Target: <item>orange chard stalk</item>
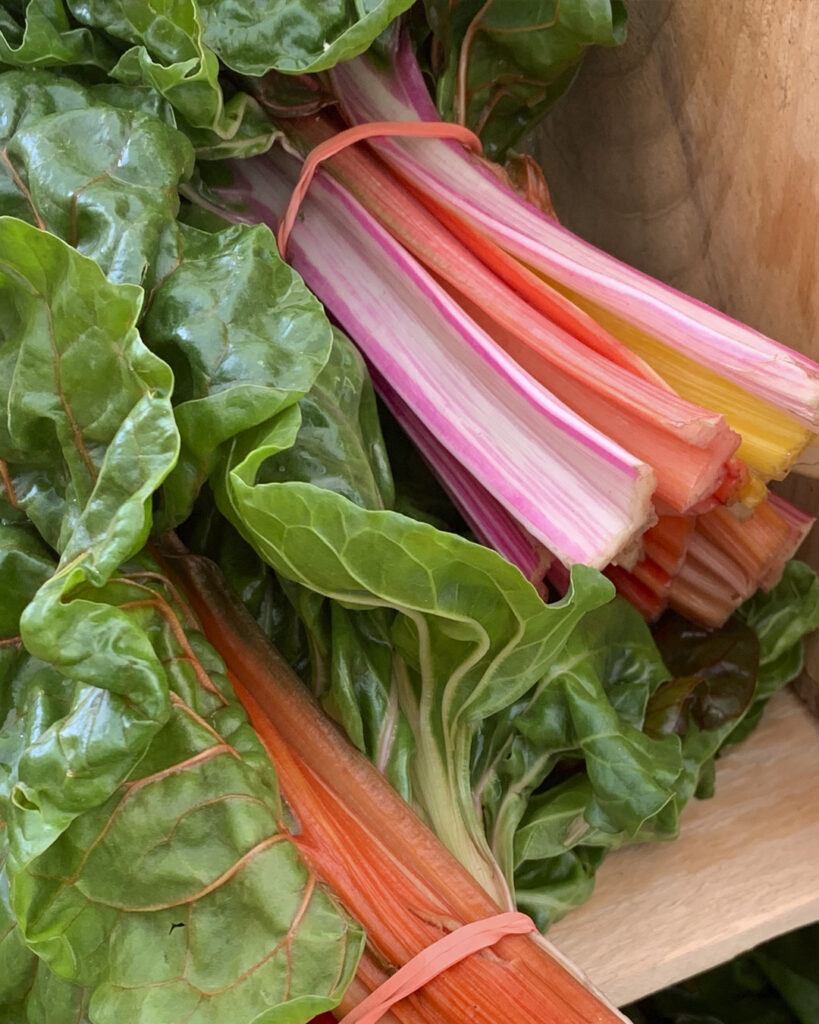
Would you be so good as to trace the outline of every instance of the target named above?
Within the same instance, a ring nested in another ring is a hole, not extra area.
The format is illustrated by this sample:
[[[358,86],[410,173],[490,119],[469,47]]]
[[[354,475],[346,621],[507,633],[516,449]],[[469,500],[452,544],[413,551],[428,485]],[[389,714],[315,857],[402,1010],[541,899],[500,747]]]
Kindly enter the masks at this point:
[[[215,564],[186,553],[178,541],[168,540],[162,562],[199,617],[206,636],[225,661],[231,681],[275,767],[283,796],[298,823],[291,835],[308,866],[367,930],[367,948],[357,975],[339,1010],[347,1013],[401,965],[458,926],[499,914],[500,908],[320,709],[237,600],[230,594]],[[507,1024],[613,1024],[626,1019],[583,984],[538,934],[510,936],[446,970],[414,995],[395,1005],[385,1019],[406,1024]]]

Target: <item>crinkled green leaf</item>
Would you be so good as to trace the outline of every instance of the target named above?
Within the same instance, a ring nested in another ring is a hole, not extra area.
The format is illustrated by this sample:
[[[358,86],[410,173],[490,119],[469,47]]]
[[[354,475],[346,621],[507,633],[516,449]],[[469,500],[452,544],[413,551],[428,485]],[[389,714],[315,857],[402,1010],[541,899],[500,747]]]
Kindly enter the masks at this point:
[[[172,528],[187,517],[200,488],[212,468],[216,449],[226,440],[265,421],[301,399],[309,391],[330,353],[332,332],[320,303],[305,287],[300,277],[279,257],[274,238],[267,227],[236,224],[211,234],[182,224],[177,232],[166,236],[166,245],[151,273],[152,285],[142,331],[148,346],[172,366],[175,376],[174,407],[182,442],[181,458],[165,487],[162,526]]]
[[[178,112],[200,156],[210,159],[252,155],[268,149],[276,132],[254,100],[240,92],[226,98],[219,76],[218,60],[212,49],[204,43],[200,8],[195,0],[87,0],[70,0],[73,12],[80,21],[117,39],[134,45],[124,53],[110,73],[113,78],[131,85],[148,85],[167,99]]]
[[[312,877],[282,827],[274,770],[223,674],[221,661],[187,621],[153,565],[144,560],[125,566],[109,583],[69,602],[85,605],[86,617],[101,609],[113,610],[144,638],[145,647],[162,673],[160,684],[170,696],[170,711],[140,752],[141,757],[107,794],[62,777],[63,801],[69,792],[74,802],[63,829],[21,858],[21,841],[10,863],[11,928],[7,940],[16,970],[4,997],[10,1006],[36,967],[36,980],[25,1005],[32,1020],[73,1021],[90,997],[89,1018],[98,1024],[123,1020],[147,1024],[184,1012],[191,1024],[228,1020],[302,1022],[337,1003],[356,966],[363,935]],[[22,723],[26,749],[11,767],[14,783],[7,821],[11,835],[26,831],[37,791],[26,781],[49,761],[52,748],[60,747],[74,770],[100,773],[101,764],[91,762],[90,736],[115,748],[125,723],[121,713],[108,719],[109,736],[98,733],[95,720],[106,713],[106,690],[72,680],[24,652],[11,684],[15,695],[14,717]],[[38,999],[52,1011],[49,1019],[37,1015]],[[117,679],[96,681],[114,687]],[[8,720],[1,736],[9,739]]]
[[[242,602],[279,652],[303,680],[308,681],[311,673],[311,653],[305,629],[279,578],[217,510],[211,494],[207,490],[200,498],[191,518],[179,531],[188,548],[206,555],[221,567],[222,573],[232,591]]]
[[[596,872],[608,851],[605,847],[594,847],[578,845],[559,855],[540,861],[533,860],[522,864],[516,874],[516,898],[519,909],[529,914],[543,930],[590,897],[593,891]]]
[[[87,1013],[90,994],[86,989],[58,977],[24,943],[19,929],[0,896],[0,963],[3,969],[0,973],[0,1018],[4,1024],[92,1024]],[[0,888],[4,884],[0,871]]]
[[[151,496],[177,460],[179,441],[170,403],[172,377],[167,365],[145,348],[135,327],[143,304],[141,288],[109,282],[97,264],[54,236],[13,218],[0,218],[0,294],[4,311],[0,329],[3,410],[6,427],[0,434],[0,451],[13,481],[17,501],[49,544],[61,554],[67,583],[84,577],[102,582],[120,562],[138,551],[149,534]]]
[[[143,754],[145,745],[167,716],[169,708],[162,667],[144,635],[118,609],[83,599],[65,600],[85,580],[99,586],[145,543],[151,524],[151,496],[175,463],[179,443],[170,403],[172,378],[168,367],[144,347],[135,326],[142,302],[141,288],[108,282],[98,265],[52,235],[9,217],[0,219],[0,292],[4,314],[0,339],[2,422],[0,450],[18,504],[62,560],[22,613],[20,632],[28,654],[34,656],[23,674],[28,702],[14,728],[24,733],[25,743],[10,800],[14,828],[8,832],[12,859],[19,866],[47,847],[84,808],[107,797]]]
[[[738,610],[737,617],[756,632],[760,643],[760,664],[758,697],[766,697],[794,678],[801,670],[803,645],[802,640],[805,635],[819,627],[819,581],[815,572],[804,563],[793,559],[786,566],[781,581],[770,592],[759,591]]]
[[[392,475],[381,432],[372,384],[360,354],[340,331],[334,330],[332,347],[324,366],[300,404],[301,422],[296,442],[262,467],[259,482],[288,481],[304,481],[345,496],[360,506],[372,509],[391,508],[394,498]]]
[[[174,222],[179,208],[178,185],[192,170],[192,149],[183,135],[159,118],[143,111],[145,90],[136,90],[132,110],[112,105],[104,99],[128,99],[110,89],[98,93],[50,75],[14,72],[0,76],[0,213],[20,217],[55,234],[98,263],[113,281],[141,283],[148,265],[156,259],[162,236]]]
[[[645,832],[674,833],[678,819],[675,785],[683,767],[677,738],[653,739],[640,730],[646,701],[668,674],[639,615],[620,599],[586,614],[536,686],[505,713],[486,723],[472,774],[497,859],[507,873],[514,873],[516,898],[537,912],[540,927],[553,922],[558,906],[564,911],[588,894],[587,875],[581,871],[579,886],[571,900],[567,879],[560,884],[564,894],[556,902],[549,891],[554,871],[565,872],[564,854],[575,849],[615,848]],[[575,877],[579,862],[574,862],[568,878]]]
[[[317,72],[364,52],[390,23],[412,5],[413,0],[325,0],[318,4],[309,0],[198,0],[205,29],[205,41],[227,66],[243,74],[261,75],[270,70],[292,73]]]
[[[0,1018],[7,1024],[22,1024],[26,1023],[25,1006],[38,969],[38,958],[26,945],[9,906],[8,897],[8,882],[5,872],[6,852],[0,852],[0,963],[2,967],[0,974]]]
[[[61,0],[28,0],[23,17],[18,21],[12,12],[5,8],[0,13],[0,66],[44,68],[81,65],[95,67],[108,71],[113,65],[117,55],[108,42],[100,34],[74,24]]]
[[[400,702],[399,682],[401,667],[396,658],[391,639],[392,613],[382,608],[366,613],[350,611],[330,602],[330,633],[332,649],[327,684],[322,696],[322,705],[331,716],[342,725],[353,743],[368,756],[393,787],[408,801],[413,799],[412,777],[416,740]]]
[[[797,560],[792,560],[786,565],[781,581],[770,592],[759,591],[738,610],[737,617],[756,632],[760,645],[760,665],[754,701],[745,717],[727,738],[726,743],[731,744],[742,742],[757,726],[770,696],[797,677],[802,670],[804,659],[803,637],[819,627],[819,581],[815,572],[807,565]]]
[[[89,1016],[90,991],[85,989],[55,975],[42,960],[38,960],[34,980],[25,1002],[25,1024],[97,1024]]]
[[[428,18],[439,44],[440,66],[432,68],[437,76],[437,104],[444,119],[457,119],[459,112],[458,83],[462,65],[465,69],[465,123],[480,135],[487,154],[497,159],[540,120],[571,83],[584,52],[590,45],[617,45],[625,40],[625,8],[621,0],[519,0],[515,3],[479,0],[425,0]]]
[[[742,642],[753,661],[758,650],[759,666],[755,676],[755,687],[750,702],[745,697],[746,683],[739,682],[731,670],[722,677],[728,686],[727,704],[719,699],[719,686],[706,698],[709,705],[715,698],[730,711],[735,711],[744,700],[744,707],[739,717],[709,711],[710,728],[690,715],[682,744],[684,771],[678,784],[679,799],[683,804],[695,794],[708,797],[713,791],[713,759],[723,746],[736,744],[746,738],[758,725],[765,705],[772,694],[797,676],[801,670],[803,657],[803,636],[819,626],[819,581],[813,571],[803,563],[791,560],[786,566],[780,583],[769,592],[759,591],[742,605],[726,628],[728,638],[741,637],[740,629],[751,628],[756,636],[756,643]],[[705,653],[709,662],[716,643],[700,645],[699,654]],[[693,659],[681,667],[694,668]],[[732,640],[728,640],[727,651],[732,652]]]
[[[398,703],[390,631],[393,613],[380,609],[351,613],[291,580],[279,579],[227,523],[206,507],[196,517],[200,525],[193,543],[222,564],[230,582],[273,642],[313,690],[327,712],[340,723],[356,746],[368,755],[402,795],[410,797],[409,767],[414,743],[411,730]],[[378,421],[372,385],[361,357],[342,333],[335,330],[330,355],[308,394],[301,400],[298,432],[293,444],[263,464],[259,479],[267,481],[303,480],[341,494],[363,507],[377,509],[390,505],[393,497],[392,477]]]
[[[147,1024],[183,1013],[195,1024],[226,1019],[302,1022],[337,1002],[354,969],[361,943],[360,932],[313,881],[281,829],[275,782],[269,764],[207,646],[193,635],[185,641],[167,619],[172,602],[154,580],[155,569],[143,562],[118,567],[143,544],[150,526],[150,498],[174,463],[179,439],[170,405],[171,374],[166,364],[143,345],[135,327],[143,302],[140,288],[108,282],[99,267],[53,236],[8,218],[0,224],[16,261],[5,265],[4,346],[8,376],[5,458],[16,502],[43,531],[62,559],[20,576],[31,592],[3,607],[24,611],[21,632],[25,647],[2,648],[14,701],[2,733],[9,855],[10,902],[25,946],[40,958],[25,1010],[35,1020],[42,984],[54,1013],[80,1015],[90,993],[89,1016],[96,1023],[124,1019]],[[322,363],[293,369],[310,383]],[[20,966],[24,974],[33,967],[29,955]]]

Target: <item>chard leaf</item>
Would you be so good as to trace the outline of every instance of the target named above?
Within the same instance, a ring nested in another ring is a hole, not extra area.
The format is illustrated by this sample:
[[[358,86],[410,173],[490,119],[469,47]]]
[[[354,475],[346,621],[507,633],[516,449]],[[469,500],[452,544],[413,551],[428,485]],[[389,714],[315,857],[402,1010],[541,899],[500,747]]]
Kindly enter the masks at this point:
[[[28,653],[43,663],[27,690],[33,704],[17,723],[26,739],[10,801],[15,827],[8,832],[13,863],[22,865],[48,846],[83,808],[106,799],[143,754],[145,745],[169,714],[163,668],[143,634],[118,609],[68,597],[84,580],[99,586],[145,543],[151,525],[150,498],[174,464],[179,443],[170,403],[172,377],[167,366],[143,346],[135,325],[141,306],[141,288],[108,282],[98,265],[52,235],[9,217],[0,219],[0,283],[4,313],[0,333],[2,427],[0,431],[0,454],[13,498],[61,560],[24,609],[19,630]]]
[[[35,966],[35,974],[25,1001],[25,1024],[93,1024],[97,1024],[89,1016],[90,992],[59,977],[49,970],[44,961],[37,959]]]
[[[801,670],[803,649],[802,638],[819,627],[819,580],[813,570],[803,562],[792,560],[786,566],[780,582],[770,592],[759,591],[738,609],[737,617],[756,632],[760,645],[760,666],[757,699],[764,699],[797,676]]]
[[[390,23],[412,5],[413,0],[356,0],[352,3],[341,0],[326,0],[318,5],[307,0],[198,0],[205,28],[205,41],[227,66],[243,74],[259,76],[271,70],[297,74],[324,70],[364,52]]]
[[[437,75],[437,104],[443,118],[450,120],[459,118],[458,77],[461,63],[466,67],[466,96],[465,123],[480,135],[487,155],[497,160],[541,119],[572,82],[585,50],[592,45],[617,45],[625,40],[625,8],[621,0],[521,0],[513,4],[480,0],[425,0],[428,18],[438,42],[441,67],[433,67]]]
[[[536,686],[502,715],[488,721],[482,730],[481,755],[473,764],[474,789],[482,805],[494,853],[507,875],[514,873],[516,899],[537,915],[538,926],[545,927],[590,892],[589,875],[576,859],[565,859],[567,851],[591,851],[597,860],[602,850],[616,847],[648,833],[674,834],[679,819],[675,788],[683,767],[679,742],[674,736],[654,740],[640,730],[646,701],[668,674],[639,615],[620,598],[586,614]],[[559,900],[551,892],[556,870],[563,879]],[[567,880],[574,878],[578,885],[573,891]]]
[[[192,171],[192,150],[184,136],[162,120],[139,109],[123,110],[102,100],[117,97],[110,89],[99,94],[49,75],[13,72],[0,77],[0,212],[21,218],[55,234],[98,263],[113,281],[141,283],[147,266],[156,259],[162,236],[174,221],[179,208],[178,185]],[[144,90],[131,95],[131,104],[138,107],[144,102]]]
[[[401,710],[411,725],[417,747],[412,764],[413,798],[441,838],[489,888],[497,892],[498,878],[472,798],[469,764],[477,722],[518,700],[546,670],[585,613],[611,598],[611,587],[598,573],[579,567],[574,570],[575,587],[562,603],[547,607],[519,572],[491,551],[388,511],[363,509],[340,494],[301,481],[259,482],[261,467],[271,458],[274,462],[296,442],[301,420],[294,408],[236,442],[216,477],[217,498],[224,513],[280,576],[333,601],[351,615],[379,611],[390,623],[390,639],[395,651],[392,669]]]
[[[375,509],[392,507],[394,497],[392,475],[381,432],[372,384],[361,356],[346,336],[334,329],[332,346],[324,366],[300,404],[301,421],[296,442],[262,467],[259,477],[261,482],[300,480],[345,496],[362,507]]]
[[[97,264],[54,236],[13,218],[0,218],[0,283],[4,312],[0,327],[0,352],[5,426],[0,432],[0,452],[13,482],[17,502],[52,548],[61,554],[67,582],[85,577],[100,582],[144,544],[150,527],[150,497],[176,462],[179,441],[170,406],[172,378],[169,368],[144,346],[135,326],[142,306],[142,289],[109,282]]]
[[[698,656],[709,662],[722,643],[734,667],[725,672],[725,664],[716,663],[717,670],[703,696],[704,705],[698,719],[688,708],[684,712],[686,724],[682,742],[684,770],[678,783],[678,799],[682,805],[694,795],[709,797],[713,791],[713,760],[724,746],[733,745],[745,739],[758,725],[765,706],[771,695],[798,675],[802,666],[804,636],[819,626],[819,581],[813,571],[803,563],[791,560],[786,566],[780,583],[769,592],[759,591],[740,607],[724,629],[725,641],[719,639],[721,631],[705,643],[681,650],[674,657],[680,661],[680,667],[701,678],[695,664]],[[754,673],[754,690],[747,696],[748,682],[743,676],[758,658],[758,668]],[[756,638],[751,641],[745,631],[750,628]],[[714,669],[706,664],[706,675]],[[724,695],[720,692],[723,685],[727,691]]]
[[[738,619],[732,619],[719,629],[691,623],[677,615],[666,615],[654,633],[654,639],[673,679],[663,685],[652,698],[646,716],[645,729],[654,736],[669,732],[684,735],[692,718],[702,730],[712,730],[742,718],[754,698],[760,662],[760,643],[755,631]]]
[[[69,0],[76,19],[119,40],[133,44],[110,71],[112,78],[131,85],[147,85],[167,99],[179,114],[200,156],[209,159],[248,156],[265,151],[277,134],[254,100],[240,91],[226,99],[220,81],[217,55],[203,42],[203,27],[199,4],[192,0],[83,0]]]
[[[305,287],[300,277],[279,257],[272,234],[266,226],[231,225],[213,234],[181,224],[177,232],[166,234],[166,245],[151,273],[153,284],[141,331],[149,347],[171,365],[175,375],[174,408],[182,443],[181,457],[163,491],[162,528],[174,527],[188,516],[198,491],[213,467],[216,450],[223,442],[299,401],[309,391],[330,353],[332,333],[320,303]]]
[[[141,288],[109,282],[97,265],[52,235],[9,217],[0,222],[2,260],[5,435],[0,450],[11,499],[38,527],[61,557],[57,566],[18,524],[4,527],[9,555],[0,585],[13,589],[1,603],[13,632],[0,649],[5,723],[0,734],[2,835],[8,837],[4,874],[18,977],[7,999],[12,1006],[24,977],[36,969],[24,1010],[29,1019],[41,1018],[41,1007],[103,1023],[124,1018],[145,1024],[183,1014],[194,1024],[226,1019],[301,1022],[336,1004],[355,968],[363,936],[308,873],[282,826],[274,773],[210,649],[194,632],[146,557],[127,562],[142,547],[151,524],[150,499],[174,464],[180,442],[170,404],[171,374],[166,364],[143,345],[135,326],[143,305]]]
[[[67,67],[76,65],[96,67],[106,71],[112,67],[116,58],[115,52],[104,38],[88,29],[73,24],[61,0],[27,0],[22,25],[6,7],[0,13],[0,63],[14,67],[33,68]]]
[[[726,739],[726,743],[735,744],[746,738],[757,727],[766,703],[774,693],[796,678],[802,670],[804,659],[803,637],[819,627],[819,579],[809,566],[797,560],[791,560],[786,566],[780,582],[769,592],[759,591],[736,612],[737,618],[753,629],[758,636],[760,647],[760,665],[754,701],[745,717]]]
[[[398,703],[390,631],[392,616],[381,609],[351,613],[292,581],[278,578],[228,524],[207,505],[197,513],[198,527],[192,539],[193,547],[210,555],[222,566],[229,581],[282,654],[310,686],[326,711],[343,726],[354,744],[368,755],[402,795],[410,798],[409,766],[414,742],[412,732]],[[362,507],[378,509],[390,504],[393,496],[392,477],[379,425],[372,386],[362,359],[345,335],[335,330],[329,358],[299,407],[299,424],[294,443],[263,463],[259,478],[269,482],[295,480],[314,483],[344,496]]]
[[[302,1022],[337,1003],[355,968],[363,936],[306,869],[281,822],[283,817],[272,766],[224,677],[220,660],[185,616],[155,566],[144,558],[126,566],[102,588],[83,588],[71,603],[115,611],[139,632],[160,669],[171,709],[127,776],[100,801],[87,786],[73,789],[73,814],[63,830],[25,860],[13,855],[0,879],[10,898],[0,902],[13,972],[0,990],[0,1004],[14,1005],[27,985],[26,1020],[75,1021],[86,1006],[95,1024],[124,1020],[147,1024],[184,1013],[192,1024],[207,1024],[224,1019]],[[13,677],[0,680],[0,692],[14,694],[14,708],[1,734],[4,749],[12,735],[22,739],[22,756],[0,758],[8,767],[12,800],[0,804],[0,817],[12,838],[26,829],[31,789],[24,781],[33,761],[46,762],[50,746],[72,746],[105,707],[105,690],[75,683],[18,647]],[[40,1003],[53,1015],[41,1017]]]
[[[6,850],[0,854],[0,964],[4,965],[0,977],[0,1018],[7,1024],[27,1024],[25,1009],[38,969],[39,959],[26,945],[9,906],[8,897],[8,880],[5,873]],[[0,820],[5,820],[1,814]]]

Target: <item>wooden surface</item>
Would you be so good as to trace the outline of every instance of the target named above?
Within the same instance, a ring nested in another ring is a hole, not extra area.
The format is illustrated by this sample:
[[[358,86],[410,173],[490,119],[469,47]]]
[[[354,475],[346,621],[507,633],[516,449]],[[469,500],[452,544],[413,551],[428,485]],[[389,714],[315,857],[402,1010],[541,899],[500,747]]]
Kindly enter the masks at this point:
[[[532,146],[545,169],[559,217],[571,228],[608,251],[819,360],[819,0],[628,0],[630,38],[623,48],[592,53],[573,87]],[[555,927],[550,937],[620,1004],[720,962],[766,938],[819,917],[819,727],[790,693],[778,698],[758,733],[721,763],[715,801],[691,804],[684,815],[682,837],[676,844],[620,851],[604,864],[591,902]],[[790,499],[819,514],[819,482],[790,478],[782,488]],[[814,638],[806,658],[819,706],[819,639]],[[815,530],[800,554],[819,569],[819,530]]]
[[[550,117],[533,147],[547,175],[558,215],[573,230],[621,258],[819,360],[819,0],[627,0],[630,38],[622,48],[591,52],[574,87]],[[792,477],[779,489],[802,507],[819,514],[819,481]],[[808,669],[819,695],[819,639],[814,640],[808,653]],[[800,554],[819,569],[819,530],[815,530]]]
[[[612,854],[600,869],[593,899],[552,928],[548,936],[615,1004],[622,1005],[721,962],[766,939],[819,918],[819,726],[791,692],[783,692],[773,700],[761,727],[745,744],[723,757],[718,768],[716,796],[710,801],[693,801],[683,813],[680,839],[666,844],[625,849]]]

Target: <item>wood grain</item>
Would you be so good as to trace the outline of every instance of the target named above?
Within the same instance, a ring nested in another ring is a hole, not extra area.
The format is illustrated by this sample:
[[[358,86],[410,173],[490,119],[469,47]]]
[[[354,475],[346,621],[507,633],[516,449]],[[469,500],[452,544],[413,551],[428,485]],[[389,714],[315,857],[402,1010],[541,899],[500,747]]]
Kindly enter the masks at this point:
[[[549,938],[615,1003],[620,1006],[723,961],[771,937],[819,918],[819,724],[788,691],[774,697],[759,730],[745,743],[722,758],[718,769],[716,796],[710,801],[695,801],[683,812],[680,838],[663,846],[635,847],[614,853],[600,868],[593,898],[549,931]]]
[[[819,1],[807,0],[628,0],[629,38],[623,48],[591,52],[577,82],[534,141],[534,151],[544,167],[559,217],[573,230],[630,263],[819,360]],[[819,514],[819,481],[793,477],[777,488],[812,514]],[[819,708],[819,638],[812,639],[805,674],[812,679],[813,700]],[[819,570],[819,530],[814,530],[799,554]]]

